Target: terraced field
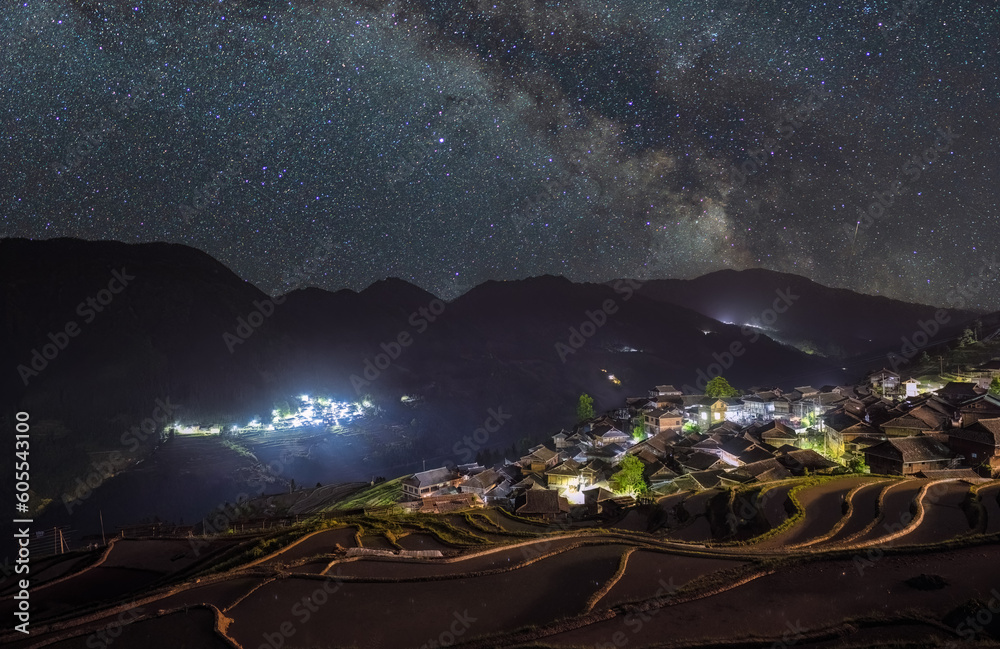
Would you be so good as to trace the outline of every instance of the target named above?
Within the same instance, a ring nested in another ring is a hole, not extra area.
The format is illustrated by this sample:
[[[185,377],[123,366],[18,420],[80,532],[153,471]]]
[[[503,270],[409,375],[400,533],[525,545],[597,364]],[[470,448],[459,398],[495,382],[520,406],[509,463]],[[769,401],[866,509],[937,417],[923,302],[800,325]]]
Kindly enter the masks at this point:
[[[277,647],[295,649],[319,646],[396,647],[446,646],[481,647],[766,647],[792,644],[812,649],[887,644],[937,648],[965,638],[963,617],[1000,603],[1000,535],[999,482],[982,486],[975,501],[966,482],[848,476],[785,481],[746,502],[760,504],[757,511],[740,510],[754,535],[734,541],[729,494],[724,489],[673,495],[634,513],[632,524],[599,528],[569,524],[541,525],[482,510],[441,516],[411,515],[346,517],[310,533],[289,530],[212,542],[207,554],[192,556],[188,540],[115,541],[109,550],[43,564],[51,580],[32,591],[33,631],[30,637],[5,632],[0,641],[10,647],[95,647],[109,630],[121,635],[114,646]],[[974,647],[1000,646],[1000,631],[986,623]],[[362,546],[387,550],[388,556],[348,556],[360,528]],[[640,519],[664,521],[655,534],[638,531]],[[409,555],[408,551],[433,549],[445,555],[435,559]],[[0,598],[0,615],[12,616],[14,600]],[[683,507],[682,521],[665,516]]]
[[[841,544],[858,535],[879,519],[881,497],[896,481],[877,481],[870,485],[864,486],[854,493],[850,501],[851,507],[841,528],[824,544],[833,545]]]

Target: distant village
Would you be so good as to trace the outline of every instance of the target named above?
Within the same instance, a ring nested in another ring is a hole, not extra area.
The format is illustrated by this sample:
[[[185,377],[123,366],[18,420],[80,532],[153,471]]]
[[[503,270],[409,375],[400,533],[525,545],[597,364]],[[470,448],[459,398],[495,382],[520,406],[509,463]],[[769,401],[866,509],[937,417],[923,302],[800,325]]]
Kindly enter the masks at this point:
[[[937,389],[921,391],[919,381],[886,369],[873,372],[859,385],[796,388],[790,392],[773,389],[726,397],[686,395],[671,385],[656,386],[646,396],[627,398],[620,408],[581,421],[571,430],[561,430],[520,458],[509,458],[489,468],[477,463],[442,466],[404,478],[402,507],[412,511],[443,512],[475,506],[502,506],[518,515],[551,520],[616,514],[625,508],[672,493],[779,480],[795,476],[864,472],[877,474],[937,478],[986,479],[1000,475],[1000,396],[993,392],[1000,380],[1000,359],[994,359]]]

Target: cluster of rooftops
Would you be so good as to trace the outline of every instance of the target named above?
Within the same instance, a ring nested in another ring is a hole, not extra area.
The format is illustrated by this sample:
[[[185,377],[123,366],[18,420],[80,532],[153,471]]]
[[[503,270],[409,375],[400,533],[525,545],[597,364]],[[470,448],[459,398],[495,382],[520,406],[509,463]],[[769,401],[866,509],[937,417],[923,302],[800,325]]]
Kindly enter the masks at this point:
[[[853,458],[863,459],[873,473],[986,479],[1000,472],[1000,397],[989,393],[977,382],[952,382],[933,392],[921,393],[893,372],[880,369],[858,385],[756,390],[738,397],[719,398],[685,394],[670,385],[657,386],[646,396],[626,399],[623,406],[556,433],[549,442],[532,447],[521,458],[508,458],[491,468],[475,463],[443,466],[403,479],[404,506],[425,511],[440,511],[484,504],[504,506],[522,515],[555,519],[576,515],[609,514],[636,503],[636,498],[655,497],[681,491],[777,480],[800,475],[846,472]],[[613,478],[626,455],[640,460],[647,490],[641,494],[615,492]],[[996,374],[1000,376],[1000,361],[994,361]]]

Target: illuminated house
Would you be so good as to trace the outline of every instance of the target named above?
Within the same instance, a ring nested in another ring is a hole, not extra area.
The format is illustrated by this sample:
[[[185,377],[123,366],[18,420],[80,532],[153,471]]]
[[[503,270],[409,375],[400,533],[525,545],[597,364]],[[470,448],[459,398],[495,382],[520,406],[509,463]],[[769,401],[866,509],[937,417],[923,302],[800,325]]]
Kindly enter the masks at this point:
[[[718,398],[706,397],[699,403],[699,422],[703,425],[708,426],[725,420],[728,408],[726,400]]]
[[[660,408],[647,412],[643,416],[643,422],[647,435],[653,436],[667,429],[680,429],[683,424],[683,414],[678,410],[674,408]]]
[[[660,459],[664,459],[670,456],[672,452],[673,444],[681,439],[682,436],[678,429],[667,429],[649,438],[634,445],[627,450],[627,454],[638,454],[647,450]]]
[[[897,373],[884,368],[878,371],[870,373],[867,378],[870,385],[874,387],[876,386],[880,388],[886,393],[894,393],[898,388],[900,384],[900,375]]]
[[[753,395],[742,397],[747,417],[759,420],[770,420],[774,418],[775,406],[775,401],[780,395],[773,392],[760,392]]]
[[[441,495],[453,491],[461,481],[461,476],[456,472],[446,467],[442,467],[418,473],[401,481],[403,496],[409,500],[418,500],[423,497]]]
[[[580,484],[579,473],[581,466],[578,462],[571,459],[566,461],[551,469],[545,472],[549,488],[567,488],[578,489]]]
[[[606,424],[601,424],[592,428],[590,434],[594,444],[598,448],[613,444],[626,444],[631,440],[630,436],[617,428]]]
[[[682,396],[682,391],[677,389],[672,385],[658,385],[654,390],[649,392],[651,397],[666,396],[674,396],[678,397]]]
[[[1000,377],[1000,359],[995,358],[966,373],[968,376],[973,379],[980,388],[986,390],[990,388],[991,383],[994,378]]]
[[[530,449],[528,454],[520,458],[520,463],[522,467],[532,472],[542,474],[547,470],[555,466],[558,462],[559,458],[559,454],[549,449],[543,445],[539,445]]]

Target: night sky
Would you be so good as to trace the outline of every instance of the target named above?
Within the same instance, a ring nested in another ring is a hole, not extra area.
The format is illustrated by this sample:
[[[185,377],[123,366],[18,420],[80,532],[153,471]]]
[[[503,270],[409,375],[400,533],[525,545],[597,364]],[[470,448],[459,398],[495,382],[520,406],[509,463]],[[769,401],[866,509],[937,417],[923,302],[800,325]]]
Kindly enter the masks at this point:
[[[1000,136],[1000,9],[995,2],[778,1],[459,1],[348,2],[19,0],[5,3],[0,20],[0,235],[179,242],[204,250],[265,291],[276,294],[303,285],[359,289],[386,276],[399,276],[449,299],[485,280],[558,273],[574,280],[602,281],[615,277],[692,277],[723,268],[762,267],[801,274],[821,283],[953,307],[957,287],[974,296],[964,306],[1000,310],[1000,268],[987,265],[1000,249]]]

